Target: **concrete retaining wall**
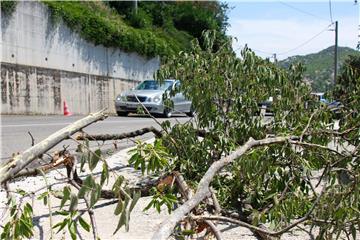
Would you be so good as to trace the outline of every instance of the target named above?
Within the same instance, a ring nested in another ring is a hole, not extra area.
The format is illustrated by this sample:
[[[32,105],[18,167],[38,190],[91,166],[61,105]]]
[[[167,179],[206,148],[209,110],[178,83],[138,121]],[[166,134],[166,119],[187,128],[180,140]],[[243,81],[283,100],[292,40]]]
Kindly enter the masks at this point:
[[[1,114],[63,114],[63,102],[65,100],[71,112],[78,114],[85,114],[105,108],[110,112],[115,113],[114,103],[115,95],[134,86],[137,82],[132,80],[128,80],[101,76],[36,67],[14,64],[2,63],[1,68]]]
[[[24,113],[47,114],[62,114],[62,102],[65,100],[73,113],[85,114],[106,107],[110,112],[114,112],[113,102],[118,93],[131,87],[140,81],[152,78],[153,74],[159,67],[159,58],[148,59],[133,53],[127,53],[117,49],[97,46],[82,39],[78,34],[73,32],[64,23],[52,24],[49,11],[44,4],[37,2],[18,2],[15,12],[10,16],[1,16],[1,114],[20,114]]]

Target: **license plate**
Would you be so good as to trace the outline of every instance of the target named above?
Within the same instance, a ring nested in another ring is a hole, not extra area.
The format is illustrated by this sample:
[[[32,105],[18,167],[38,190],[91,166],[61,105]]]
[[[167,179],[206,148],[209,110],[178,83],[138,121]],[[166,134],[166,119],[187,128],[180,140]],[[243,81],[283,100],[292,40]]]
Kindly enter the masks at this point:
[[[127,106],[126,104],[127,108],[137,108],[138,105],[136,104],[127,104]]]

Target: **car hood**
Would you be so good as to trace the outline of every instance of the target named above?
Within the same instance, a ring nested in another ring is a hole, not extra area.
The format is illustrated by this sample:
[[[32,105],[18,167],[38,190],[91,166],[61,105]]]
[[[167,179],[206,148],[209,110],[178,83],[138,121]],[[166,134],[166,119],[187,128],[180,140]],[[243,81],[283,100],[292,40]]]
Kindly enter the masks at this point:
[[[129,90],[131,91],[127,91],[122,94],[123,95],[127,96],[131,95],[144,96],[150,97],[155,96],[161,94],[165,93],[164,92],[163,90]]]

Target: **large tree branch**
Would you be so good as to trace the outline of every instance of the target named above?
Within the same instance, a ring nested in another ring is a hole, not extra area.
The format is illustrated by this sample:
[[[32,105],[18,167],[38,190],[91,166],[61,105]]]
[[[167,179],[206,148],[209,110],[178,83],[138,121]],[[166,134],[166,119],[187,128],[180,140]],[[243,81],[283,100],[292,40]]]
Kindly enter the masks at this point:
[[[65,139],[69,136],[89,125],[97,121],[105,119],[107,117],[104,112],[104,110],[95,113],[90,115],[73,123],[62,129],[56,132],[37,144],[26,150],[21,154],[5,162],[0,165],[0,184],[3,183],[12,178],[29,164],[37,158],[46,152],[60,142]]]
[[[117,140],[122,140],[120,139],[130,138],[146,134],[147,133],[151,132],[158,138],[162,137],[163,133],[154,127],[147,127],[138,130],[126,133],[118,134],[104,134],[94,135],[90,135],[86,133],[82,133],[81,135],[76,136],[75,140],[84,140],[88,139],[90,141],[98,141]]]
[[[221,170],[225,166],[231,163],[236,159],[242,156],[249,150],[254,147],[272,144],[285,142],[293,138],[289,137],[277,137],[273,138],[268,138],[261,140],[255,140],[251,138],[243,145],[238,148],[231,154],[213,163],[207,171],[199,183],[197,190],[194,196],[173,212],[166,220],[161,223],[160,227],[156,233],[151,238],[155,240],[162,239],[167,239],[171,234],[173,230],[177,223],[181,220],[194,208],[204,199],[209,195],[209,186],[217,172]]]

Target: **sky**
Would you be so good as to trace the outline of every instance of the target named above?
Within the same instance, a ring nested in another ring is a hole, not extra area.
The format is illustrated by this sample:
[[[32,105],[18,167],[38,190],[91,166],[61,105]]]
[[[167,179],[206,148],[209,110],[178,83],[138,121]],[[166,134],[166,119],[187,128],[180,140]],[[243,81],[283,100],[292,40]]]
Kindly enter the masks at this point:
[[[360,1],[358,5],[355,5],[353,0],[331,1],[331,10],[332,16],[330,16],[329,0],[307,1],[306,0],[300,1],[289,0],[277,1],[251,1],[226,1],[231,9],[228,13],[229,21],[230,25],[227,32],[230,35],[237,38],[233,43],[234,49],[238,49],[238,53],[245,44],[256,52],[256,54],[264,58],[269,57],[276,53],[277,59],[281,60],[293,55],[302,55],[318,52],[327,47],[334,45],[335,39],[334,24],[331,26],[331,22],[338,21],[338,45],[350,47],[355,49],[358,42],[358,33]]]

